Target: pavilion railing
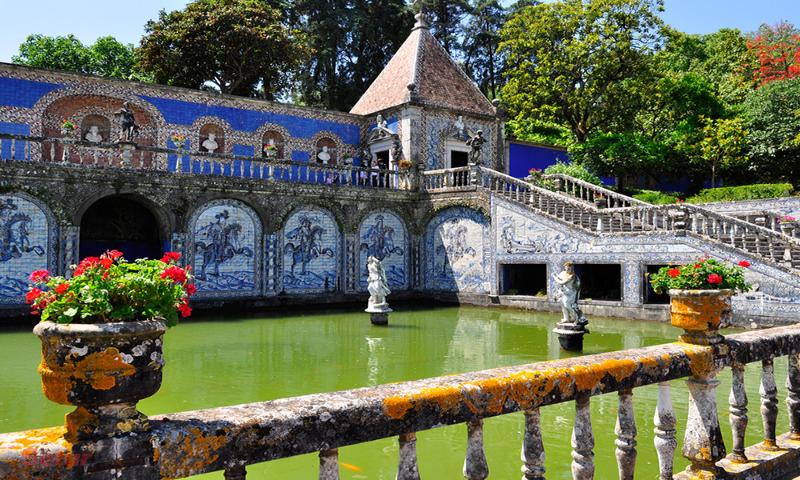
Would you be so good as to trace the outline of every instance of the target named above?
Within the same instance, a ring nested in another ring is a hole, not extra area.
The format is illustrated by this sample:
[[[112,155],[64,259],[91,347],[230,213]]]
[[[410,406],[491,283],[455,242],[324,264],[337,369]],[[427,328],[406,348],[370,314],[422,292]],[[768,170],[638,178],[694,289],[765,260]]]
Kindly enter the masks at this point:
[[[338,447],[396,436],[399,443],[398,480],[420,479],[415,432],[447,425],[467,423],[467,443],[462,475],[469,480],[487,479],[490,468],[484,450],[483,419],[524,411],[524,433],[521,451],[523,480],[545,479],[545,448],[539,409],[558,403],[575,403],[571,471],[574,479],[593,479],[595,438],[589,413],[592,396],[618,392],[615,451],[620,479],[633,479],[637,455],[637,427],[634,412],[636,388],[658,383],[659,394],[654,416],[656,450],[661,480],[673,478],[677,420],[672,405],[669,381],[686,377],[689,389],[688,414],[681,453],[691,466],[675,478],[793,478],[800,468],[800,325],[720,336],[715,331],[705,331],[707,342],[669,344],[615,352],[330,393],[151,417],[149,432],[71,445],[59,436],[64,428],[0,434],[0,473],[19,480],[38,478],[181,478],[224,469],[226,479],[245,479],[247,465],[319,451],[321,480],[338,479]],[[743,385],[745,365],[755,363],[761,366],[760,406],[763,443],[745,449],[744,439],[748,421],[748,401]],[[716,399],[717,373],[728,367],[732,369],[729,418],[732,429],[730,456],[720,431]],[[788,356],[787,398],[790,432],[777,436],[778,399],[773,359]],[[60,464],[33,461],[37,455],[64,456],[84,454],[84,461]]]
[[[121,143],[113,144],[102,144],[59,138],[51,138],[4,134],[0,134],[0,161],[22,161],[52,163],[70,167],[96,167],[164,171],[179,175],[208,175],[231,176],[272,181],[327,185],[344,185],[360,187],[399,190],[411,190],[413,172],[363,167],[345,164],[341,165],[327,165],[315,162],[285,161],[259,157],[191,152],[181,149],[168,149],[152,146]]]
[[[544,175],[545,179],[550,180],[553,185],[553,189],[558,192],[562,192],[575,198],[607,208],[620,208],[634,206],[644,206],[650,204],[636,199],[568,175],[560,174]]]

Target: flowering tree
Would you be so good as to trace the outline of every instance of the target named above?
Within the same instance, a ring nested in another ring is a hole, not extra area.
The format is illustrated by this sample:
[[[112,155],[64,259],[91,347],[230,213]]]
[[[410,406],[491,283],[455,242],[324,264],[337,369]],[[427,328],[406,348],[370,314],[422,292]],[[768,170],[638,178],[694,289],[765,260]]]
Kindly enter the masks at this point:
[[[781,80],[800,76],[800,31],[788,22],[782,22],[772,26],[765,24],[760,27],[755,37],[748,42],[748,49],[754,54],[753,79],[761,86],[772,81]]]

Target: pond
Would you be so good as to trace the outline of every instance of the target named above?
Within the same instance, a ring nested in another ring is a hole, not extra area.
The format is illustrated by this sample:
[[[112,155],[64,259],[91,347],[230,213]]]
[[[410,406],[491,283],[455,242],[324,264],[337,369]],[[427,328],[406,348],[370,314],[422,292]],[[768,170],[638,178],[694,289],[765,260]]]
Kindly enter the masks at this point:
[[[389,328],[371,326],[367,314],[337,311],[276,316],[192,319],[170,330],[165,337],[165,366],[163,387],[155,396],[139,403],[140,410],[150,415],[282,398],[560,358],[570,355],[559,350],[557,338],[549,333],[558,319],[555,314],[465,307],[417,309],[400,308],[391,316]],[[27,330],[0,330],[0,433],[61,424],[69,408],[50,403],[42,394],[36,368],[41,353],[38,339]],[[583,353],[590,354],[671,342],[677,338],[678,330],[666,324],[628,320],[592,318]],[[460,479],[466,445],[465,424],[418,432],[418,455],[422,479]],[[520,451],[524,427],[521,413],[485,420],[485,441],[491,479],[520,479]],[[398,445],[395,437],[340,449],[341,479],[395,479]],[[570,437],[574,416],[574,402],[542,407],[542,422],[548,479],[570,479]],[[595,456],[598,478],[617,476],[614,452],[614,429],[617,405],[616,393],[592,398],[592,419],[596,441]],[[658,469],[652,439],[657,387],[651,386],[634,390],[634,405],[638,431],[637,478],[656,478]],[[315,478],[318,466],[317,455],[306,455],[247,467],[251,478]],[[758,407],[759,365],[747,368],[746,384],[750,406],[747,445],[759,442],[762,433]],[[678,423],[678,439],[682,439],[687,407],[687,393],[684,381],[674,381],[672,391]],[[730,431],[727,420],[727,399],[730,386],[730,371],[722,373],[718,397],[725,443],[730,448]],[[776,374],[781,402],[785,400],[786,357],[776,360]],[[784,402],[779,415],[779,432],[788,431]],[[221,472],[195,478],[222,479]],[[678,452],[676,469],[687,465]]]

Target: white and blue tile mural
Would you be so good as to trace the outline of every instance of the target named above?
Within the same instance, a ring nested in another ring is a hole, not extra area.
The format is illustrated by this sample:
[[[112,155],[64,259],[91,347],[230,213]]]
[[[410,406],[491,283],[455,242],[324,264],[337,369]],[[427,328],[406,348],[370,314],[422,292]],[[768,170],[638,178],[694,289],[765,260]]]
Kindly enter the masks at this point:
[[[395,290],[402,290],[408,287],[407,267],[408,263],[407,233],[404,223],[400,217],[388,211],[382,210],[370,213],[362,222],[358,232],[359,287],[362,291],[366,290],[368,278],[366,267],[367,257],[373,256],[381,260],[386,274],[390,289]]]
[[[339,230],[333,216],[327,211],[317,208],[306,208],[295,211],[287,220],[283,230],[283,289],[288,292],[315,292],[336,290],[339,271]]]
[[[243,294],[255,294],[259,292],[259,277],[261,226],[259,219],[253,210],[242,203],[234,200],[218,200],[209,203],[200,210],[192,223],[193,241],[193,261],[195,277],[199,293],[208,294],[220,292]]]
[[[484,293],[489,291],[488,259],[489,255],[489,223],[486,217],[478,211],[463,207],[453,207],[439,213],[429,222],[425,237],[425,246],[426,258],[424,275],[426,280],[426,287],[434,290],[473,293]]]
[[[30,273],[35,270],[49,268],[49,239],[51,235],[51,223],[42,208],[30,201],[18,196],[0,196],[0,304],[24,304],[24,294],[28,286]]]

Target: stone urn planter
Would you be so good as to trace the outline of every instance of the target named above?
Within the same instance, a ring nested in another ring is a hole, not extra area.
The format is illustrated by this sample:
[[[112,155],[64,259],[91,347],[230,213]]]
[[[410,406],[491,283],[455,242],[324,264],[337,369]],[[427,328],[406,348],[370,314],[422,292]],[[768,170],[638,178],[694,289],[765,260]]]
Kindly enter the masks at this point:
[[[599,196],[594,198],[594,202],[595,206],[599,209],[605,208],[607,205],[607,201],[605,197]]]
[[[79,407],[67,416],[67,439],[73,442],[112,436],[121,432],[142,431],[147,429],[146,417],[136,410],[136,402],[151,396],[160,389],[162,378],[162,339],[167,327],[160,319],[111,323],[85,324],[60,324],[48,321],[39,323],[33,330],[42,342],[42,360],[39,367],[44,395],[55,403]]]
[[[731,298],[734,291],[730,289],[689,290],[669,289],[670,301],[671,324],[684,330],[684,334],[680,336],[681,341],[694,344],[709,345],[720,342],[723,338],[717,331],[722,327],[730,325],[732,318]]]

